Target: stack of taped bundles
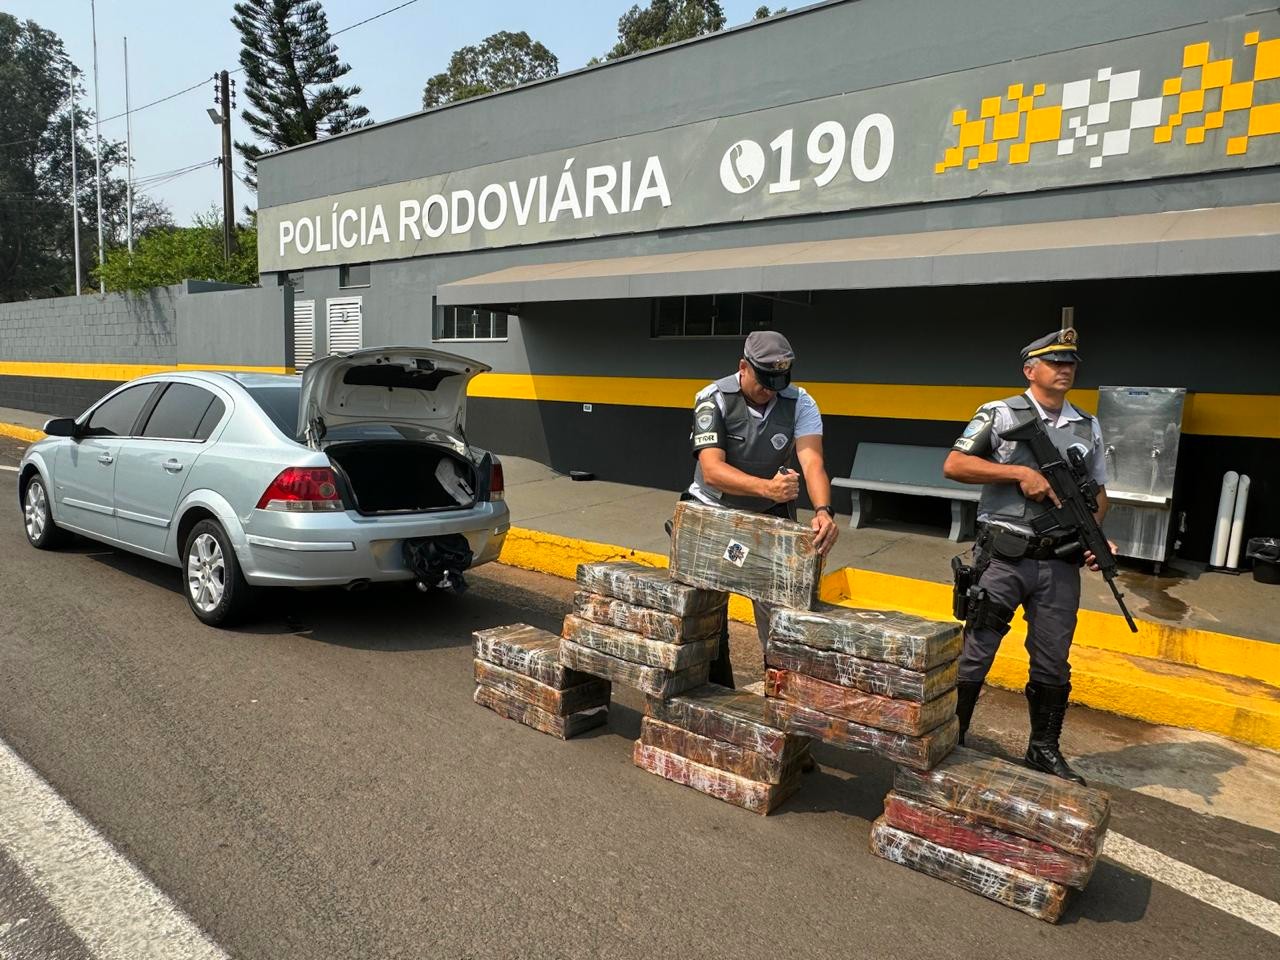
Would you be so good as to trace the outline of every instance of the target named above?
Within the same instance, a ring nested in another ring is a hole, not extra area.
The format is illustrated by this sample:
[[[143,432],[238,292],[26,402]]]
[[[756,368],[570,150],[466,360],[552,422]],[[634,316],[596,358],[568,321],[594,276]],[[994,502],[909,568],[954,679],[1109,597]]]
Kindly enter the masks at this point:
[[[882,817],[873,826],[870,840],[872,853],[946,881],[1049,922],[1056,922],[1063,912],[1070,888],[1085,888],[1104,843],[1111,810],[1107,794],[960,747],[937,768],[925,773],[899,768]]]
[[[634,746],[633,759],[636,765],[660,776],[757,813],[767,814],[798,788],[802,764],[809,752],[809,740],[788,735],[766,720],[763,697],[709,684],[666,700],[649,697],[639,739]]]
[[[574,595],[574,612],[565,618],[559,655],[563,665],[581,672],[604,678],[658,697],[667,697],[706,683],[726,613],[727,598],[724,593],[699,589],[671,580],[667,572],[627,561],[579,565],[576,578],[583,589]]]
[[[672,533],[670,563],[672,579],[704,589],[736,593],[766,604],[810,610],[816,601],[822,574],[822,558],[814,548],[814,532],[810,527],[789,520],[751,512],[713,507],[687,500],[677,505]]]
[[[816,611],[773,609],[767,648],[765,688],[770,722],[790,732],[813,737],[842,748],[869,750],[897,763],[925,771],[934,766],[955,747],[958,734],[956,680],[956,661],[962,645],[961,624],[930,620],[901,613],[861,610],[822,603]]]
[[[475,690],[473,700],[505,717],[562,739],[567,739],[606,722],[611,688],[607,681],[565,668],[559,661],[560,638],[544,630],[522,623],[476,631],[473,635]]]

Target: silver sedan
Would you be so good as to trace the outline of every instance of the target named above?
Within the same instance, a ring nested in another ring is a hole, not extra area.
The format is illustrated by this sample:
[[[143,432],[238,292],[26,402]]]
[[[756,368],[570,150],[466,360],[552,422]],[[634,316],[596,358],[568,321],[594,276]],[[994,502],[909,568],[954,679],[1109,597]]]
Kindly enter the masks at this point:
[[[465,401],[469,379],[490,368],[470,359],[418,347],[381,347],[325,358],[310,365],[301,377],[194,371],[145,376],[118,387],[78,417],[52,420],[45,425],[46,438],[29,447],[20,464],[18,490],[28,540],[39,549],[55,548],[71,532],[182,568],[190,608],[205,624],[224,625],[243,615],[258,587],[360,586],[373,581],[417,580],[424,589],[459,587],[465,570],[497,558],[510,525],[500,461],[465,440]]]

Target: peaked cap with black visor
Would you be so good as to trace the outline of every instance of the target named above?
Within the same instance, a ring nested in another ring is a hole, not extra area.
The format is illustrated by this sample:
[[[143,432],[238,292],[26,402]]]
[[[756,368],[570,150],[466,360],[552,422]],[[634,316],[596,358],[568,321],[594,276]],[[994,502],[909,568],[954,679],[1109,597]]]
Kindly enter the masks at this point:
[[[744,359],[750,364],[760,385],[765,388],[776,392],[784,389],[791,383],[791,369],[795,358],[795,354],[786,338],[778,332],[769,330],[756,330],[747,337],[744,347]]]
[[[1069,327],[1044,336],[1033,341],[1021,349],[1021,358],[1024,364],[1033,359],[1041,359],[1059,362],[1080,362],[1078,335],[1074,328]]]

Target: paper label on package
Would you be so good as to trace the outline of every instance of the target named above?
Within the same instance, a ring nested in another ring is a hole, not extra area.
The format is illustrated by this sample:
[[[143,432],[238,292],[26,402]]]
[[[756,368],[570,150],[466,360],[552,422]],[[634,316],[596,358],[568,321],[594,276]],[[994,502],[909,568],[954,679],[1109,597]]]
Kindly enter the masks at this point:
[[[727,560],[741,569],[750,551],[745,545],[737,541],[731,540],[723,556]]]

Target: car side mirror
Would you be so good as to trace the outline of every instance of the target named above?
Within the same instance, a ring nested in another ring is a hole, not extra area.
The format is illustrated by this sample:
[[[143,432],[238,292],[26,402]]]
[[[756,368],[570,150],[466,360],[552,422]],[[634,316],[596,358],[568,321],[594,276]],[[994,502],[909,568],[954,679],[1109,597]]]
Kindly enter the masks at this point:
[[[56,418],[48,420],[43,428],[43,432],[49,436],[77,438],[79,434],[77,422],[72,418]]]

